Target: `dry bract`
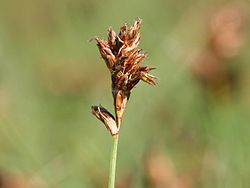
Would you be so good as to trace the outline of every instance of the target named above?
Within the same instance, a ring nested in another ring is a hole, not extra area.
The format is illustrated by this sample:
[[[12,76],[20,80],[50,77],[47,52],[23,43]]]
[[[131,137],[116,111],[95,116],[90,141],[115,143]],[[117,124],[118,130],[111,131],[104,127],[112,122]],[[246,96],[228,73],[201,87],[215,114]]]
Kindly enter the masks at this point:
[[[112,135],[116,135],[118,132],[118,128],[117,128],[115,120],[112,114],[110,113],[104,108],[100,106],[92,106],[92,111],[93,115],[94,115],[105,124],[106,128],[109,130]]]

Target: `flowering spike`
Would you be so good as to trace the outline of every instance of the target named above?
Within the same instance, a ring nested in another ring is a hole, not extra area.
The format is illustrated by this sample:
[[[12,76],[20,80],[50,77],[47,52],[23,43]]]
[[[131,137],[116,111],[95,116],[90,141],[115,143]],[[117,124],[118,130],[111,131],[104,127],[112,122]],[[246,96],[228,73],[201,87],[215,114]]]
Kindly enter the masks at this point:
[[[95,38],[101,55],[105,61],[107,66],[111,73],[112,85],[112,92],[114,101],[115,115],[116,126],[118,131],[121,123],[125,108],[130,95],[131,91],[140,80],[152,85],[156,85],[156,77],[152,76],[148,72],[155,69],[147,66],[140,66],[140,62],[141,62],[146,58],[146,54],[141,51],[143,50],[137,49],[141,37],[140,30],[142,19],[137,19],[131,27],[126,24],[121,27],[118,36],[111,27],[108,30],[108,39],[107,41],[99,39],[98,37]],[[106,112],[106,116],[108,111],[99,110],[94,106],[94,113],[96,117],[104,121],[103,113]],[[110,115],[109,113],[109,119],[112,119]]]

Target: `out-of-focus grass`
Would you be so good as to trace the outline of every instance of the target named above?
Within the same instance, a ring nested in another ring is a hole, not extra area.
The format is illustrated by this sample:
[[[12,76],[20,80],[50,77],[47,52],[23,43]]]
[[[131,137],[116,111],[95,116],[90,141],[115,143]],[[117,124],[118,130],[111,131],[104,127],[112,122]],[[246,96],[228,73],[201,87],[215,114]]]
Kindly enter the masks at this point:
[[[150,87],[140,84],[133,92],[124,117],[120,140],[118,163],[118,180],[123,183],[123,179],[130,175],[131,187],[146,187],[145,154],[152,148],[159,148],[170,160],[177,177],[187,177],[190,187],[246,188],[250,186],[250,168],[249,85],[249,44],[247,40],[237,57],[232,60],[243,70],[240,87],[230,99],[207,97],[206,93],[188,70],[186,63],[192,50],[201,48],[205,36],[203,24],[210,10],[224,3],[215,1],[131,1],[89,1],[85,0],[37,1],[29,0],[21,1],[14,0],[0,2],[0,177],[9,176],[24,176],[28,179],[38,179],[42,187],[105,187],[109,164],[110,138],[107,132],[90,113],[90,105],[100,103],[112,110],[112,101],[109,75],[94,43],[87,42],[91,37],[98,35],[102,38],[106,37],[106,30],[111,24],[116,31],[123,22],[131,24],[136,17],[143,18],[141,47],[150,54],[145,63],[158,68],[154,73],[159,78],[157,87]]]

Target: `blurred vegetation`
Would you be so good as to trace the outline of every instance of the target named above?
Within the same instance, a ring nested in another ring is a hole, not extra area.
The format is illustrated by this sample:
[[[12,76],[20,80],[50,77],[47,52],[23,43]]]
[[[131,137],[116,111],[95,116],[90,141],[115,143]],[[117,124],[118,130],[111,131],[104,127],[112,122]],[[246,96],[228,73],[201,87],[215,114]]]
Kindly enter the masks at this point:
[[[159,79],[157,87],[150,87],[142,83],[133,90],[125,115],[121,132],[118,156],[117,187],[188,188],[200,187],[205,188],[250,188],[250,85],[249,2],[241,0],[233,1],[204,0],[176,1],[167,0],[145,1],[132,1],[62,0],[58,1],[42,0],[0,1],[0,187],[8,188],[49,187],[57,188],[106,187],[108,174],[111,139],[105,128],[90,114],[90,105],[101,104],[112,110],[112,100],[109,74],[94,42],[90,43],[89,39],[96,35],[106,39],[107,28],[111,26],[117,31],[124,22],[132,24],[134,19],[138,17],[143,19],[141,31],[142,35],[140,47],[150,54],[145,64],[158,68],[154,73]],[[222,14],[222,23],[217,19],[216,14]],[[228,19],[225,28],[220,27]],[[214,19],[215,25],[208,25]],[[228,28],[234,31],[228,34]]]

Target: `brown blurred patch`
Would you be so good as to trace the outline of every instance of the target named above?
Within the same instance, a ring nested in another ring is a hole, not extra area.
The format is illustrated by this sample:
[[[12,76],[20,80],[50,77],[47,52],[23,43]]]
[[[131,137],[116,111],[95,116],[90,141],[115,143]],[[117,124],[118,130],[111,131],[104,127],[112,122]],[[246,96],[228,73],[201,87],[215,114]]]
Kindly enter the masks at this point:
[[[236,86],[240,74],[237,69],[240,65],[233,65],[233,58],[238,56],[246,39],[245,30],[247,23],[247,10],[243,6],[236,4],[229,4],[218,8],[210,15],[208,20],[206,24],[207,30],[205,46],[193,59],[193,62],[190,68],[193,74],[213,95],[218,96],[226,96],[231,95],[231,93]]]
[[[230,58],[236,56],[241,48],[245,40],[244,32],[246,25],[246,18],[247,16],[246,9],[240,5],[227,5],[217,9],[211,16],[208,23],[208,34],[209,38],[208,43],[210,49],[214,51],[217,56],[221,58]]]
[[[0,177],[0,187],[3,188],[47,188],[48,186],[38,177],[31,177],[19,174],[1,174]]]
[[[132,182],[133,178],[132,173],[130,174],[125,174],[121,176],[117,177],[116,186],[114,187],[119,188],[131,188],[132,186]]]
[[[154,188],[188,188],[195,187],[196,183],[196,178],[194,178],[194,173],[187,173],[182,175],[178,175],[178,173],[177,173],[174,165],[170,158],[170,157],[156,149],[154,149],[149,151],[146,155],[145,160],[145,175],[147,183],[147,187]]]
[[[94,187],[99,188],[106,188],[108,184],[108,174],[101,173],[96,171],[94,172],[93,170],[90,175],[92,183],[93,183]],[[116,178],[115,187],[118,188],[131,188],[132,186],[132,182],[133,178],[132,173],[125,173],[122,175],[118,175],[117,173]]]
[[[234,70],[230,70],[230,67],[222,60],[217,57],[213,52],[208,50],[205,50],[195,58],[195,62],[191,65],[191,70],[196,79],[207,89],[211,93],[216,96],[225,96],[229,94],[233,83],[234,78],[235,80],[235,75]]]

